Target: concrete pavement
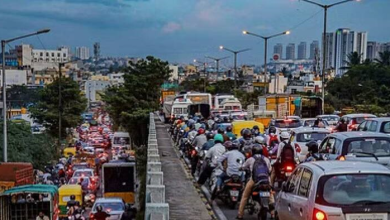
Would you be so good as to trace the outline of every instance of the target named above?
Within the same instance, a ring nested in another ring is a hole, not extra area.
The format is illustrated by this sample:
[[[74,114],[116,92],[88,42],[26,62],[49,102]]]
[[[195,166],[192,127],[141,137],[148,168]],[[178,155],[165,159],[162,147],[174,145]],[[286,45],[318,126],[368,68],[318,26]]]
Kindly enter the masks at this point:
[[[162,170],[164,173],[164,178],[163,180],[165,187],[166,202],[169,202],[170,211],[169,215],[171,220],[180,220],[184,219],[189,220],[206,220],[213,219],[212,214],[207,208],[204,201],[200,198],[200,196],[194,185],[191,176],[186,172],[180,159],[172,145],[171,140],[167,131],[167,127],[160,121],[156,119],[157,140],[162,166]]]

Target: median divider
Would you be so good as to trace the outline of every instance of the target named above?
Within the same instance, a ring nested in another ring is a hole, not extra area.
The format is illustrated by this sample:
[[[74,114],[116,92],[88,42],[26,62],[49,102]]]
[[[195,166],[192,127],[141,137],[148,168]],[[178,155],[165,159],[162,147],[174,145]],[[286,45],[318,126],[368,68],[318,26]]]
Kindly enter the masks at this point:
[[[165,186],[163,183],[163,173],[161,169],[161,163],[158,148],[156,129],[154,115],[153,113],[150,114],[149,131],[148,141],[147,158],[147,166],[145,202],[146,202],[145,213],[145,220],[169,220],[169,204],[165,202]]]

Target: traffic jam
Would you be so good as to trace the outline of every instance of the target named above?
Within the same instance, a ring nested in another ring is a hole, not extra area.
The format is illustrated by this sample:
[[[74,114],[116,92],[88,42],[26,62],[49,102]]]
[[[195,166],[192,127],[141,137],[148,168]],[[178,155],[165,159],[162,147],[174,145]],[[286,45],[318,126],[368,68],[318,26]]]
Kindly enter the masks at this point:
[[[310,118],[301,118],[297,116],[289,116],[269,119],[265,125],[258,120],[232,117],[232,111],[191,112],[192,106],[188,106],[188,111],[181,110],[181,114],[172,114],[168,130],[176,147],[179,151],[194,178],[197,186],[205,188],[211,196],[210,200],[211,204],[220,206],[224,209],[236,210],[236,219],[270,219],[293,220],[301,219],[312,220],[389,220],[390,203],[390,119],[369,114],[321,115]],[[248,113],[242,110],[235,110],[235,115],[247,115]]]
[[[94,108],[90,112],[83,114],[83,124],[73,130],[73,141],[61,151],[61,157],[54,163],[48,163],[43,170],[33,170],[32,165],[28,163],[6,163],[0,164],[1,173],[9,173],[9,177],[2,175],[0,182],[2,186],[2,193],[0,197],[1,212],[0,220],[53,219],[82,220],[88,219],[95,220],[118,219],[116,220],[134,219],[136,214],[135,201],[136,174],[134,153],[130,146],[130,137],[128,132],[113,131],[109,116],[99,108]]]

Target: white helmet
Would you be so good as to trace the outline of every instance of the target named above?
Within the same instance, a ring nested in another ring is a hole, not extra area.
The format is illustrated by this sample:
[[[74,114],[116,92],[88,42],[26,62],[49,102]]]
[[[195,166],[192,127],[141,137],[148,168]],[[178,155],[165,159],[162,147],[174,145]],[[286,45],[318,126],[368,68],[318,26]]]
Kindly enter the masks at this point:
[[[254,139],[255,143],[261,144],[265,144],[265,142],[266,142],[264,137],[260,136],[255,137],[255,141]]]
[[[284,132],[281,132],[280,137],[282,139],[286,139],[290,138],[290,136],[289,132],[285,131],[282,131]]]

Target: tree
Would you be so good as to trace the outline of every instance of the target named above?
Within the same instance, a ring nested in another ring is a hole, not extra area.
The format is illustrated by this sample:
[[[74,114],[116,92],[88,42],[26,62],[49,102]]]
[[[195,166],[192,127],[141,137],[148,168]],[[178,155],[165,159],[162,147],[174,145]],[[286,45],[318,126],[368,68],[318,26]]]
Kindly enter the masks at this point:
[[[347,60],[343,61],[348,65],[345,67],[341,67],[344,69],[351,69],[353,67],[361,64],[362,56],[362,55],[357,52],[351,52],[351,53],[347,55]]]
[[[34,168],[41,169],[49,162],[55,157],[56,151],[54,144],[54,140],[47,134],[39,134],[33,135],[31,131],[30,126],[26,124],[17,124],[10,122],[8,124],[8,160],[11,162],[29,162],[33,164]],[[3,136],[0,137],[1,144],[0,151],[0,156],[2,162],[3,160]],[[3,132],[3,125],[1,121],[0,126],[0,132]]]
[[[375,61],[376,61],[380,64],[378,65],[385,66],[390,66],[390,51],[385,51],[383,52],[379,52],[379,59],[375,59]]]
[[[54,137],[58,137],[59,107],[59,101],[58,97],[59,93],[59,81],[57,77],[52,83],[48,85],[39,92],[39,101],[29,109],[32,117],[39,123],[45,126],[50,135]],[[87,106],[87,102],[86,98],[82,96],[79,87],[78,83],[69,78],[61,78],[62,110],[62,137],[66,137],[66,128],[76,127],[78,125],[82,122],[81,114],[85,111]]]
[[[25,107],[25,108],[38,101],[38,93],[39,89],[31,89],[24,85],[14,85],[10,87],[12,88],[7,88],[7,102],[9,102],[10,103],[12,107],[18,108]]]

